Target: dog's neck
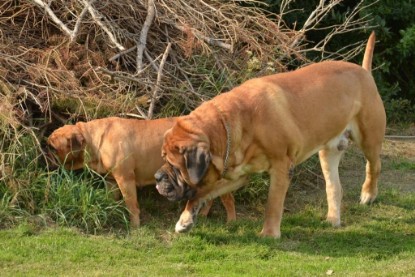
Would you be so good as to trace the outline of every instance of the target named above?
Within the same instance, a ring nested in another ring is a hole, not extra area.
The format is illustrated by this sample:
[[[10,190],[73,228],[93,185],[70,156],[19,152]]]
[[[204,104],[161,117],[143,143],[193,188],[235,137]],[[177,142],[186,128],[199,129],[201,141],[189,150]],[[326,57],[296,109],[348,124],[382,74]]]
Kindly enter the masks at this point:
[[[231,146],[231,133],[230,124],[227,122],[223,112],[215,102],[211,101],[212,105],[215,107],[218,112],[219,116],[220,114],[221,121],[225,129],[226,133],[226,149],[223,162],[223,170],[221,174],[221,177],[224,177],[227,172],[228,168],[228,164]]]

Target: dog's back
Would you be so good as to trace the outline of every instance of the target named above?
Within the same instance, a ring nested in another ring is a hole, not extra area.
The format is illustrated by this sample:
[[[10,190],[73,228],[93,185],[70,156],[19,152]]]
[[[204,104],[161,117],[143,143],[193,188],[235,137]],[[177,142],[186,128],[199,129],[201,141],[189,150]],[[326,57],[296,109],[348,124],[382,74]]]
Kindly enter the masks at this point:
[[[98,119],[87,122],[79,122],[76,125],[81,131],[86,141],[86,151],[89,155],[89,159],[85,161],[91,167],[99,173],[108,173],[115,169],[129,171],[133,170],[136,177],[137,185],[145,185],[154,183],[154,174],[163,162],[161,158],[161,147],[164,133],[167,129],[171,128],[175,121],[175,118],[167,118],[152,120],[144,120],[110,117],[108,118]]]

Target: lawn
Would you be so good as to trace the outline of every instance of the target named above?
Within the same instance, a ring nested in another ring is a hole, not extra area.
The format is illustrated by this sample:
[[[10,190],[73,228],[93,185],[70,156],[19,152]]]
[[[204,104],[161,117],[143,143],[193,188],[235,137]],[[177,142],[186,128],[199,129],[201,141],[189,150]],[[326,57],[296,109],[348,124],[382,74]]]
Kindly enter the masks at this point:
[[[169,203],[160,197],[150,188],[141,194],[142,226],[138,229],[129,231],[122,227],[91,232],[61,224],[57,224],[41,214],[27,217],[11,227],[0,230],[0,276],[225,276],[412,276],[415,271],[415,176],[414,168],[415,156],[414,143],[385,142],[383,159],[384,163],[378,198],[371,206],[358,205],[360,186],[364,177],[363,157],[354,149],[345,157],[340,170],[344,188],[344,199],[342,213],[342,227],[334,228],[325,222],[326,204],[324,186],[318,176],[303,183],[295,182],[290,189],[286,201],[286,209],[282,224],[282,238],[278,240],[258,237],[263,221],[264,201],[251,200],[242,193],[253,194],[249,190],[236,194],[238,221],[225,224],[225,211],[217,200],[208,218],[199,217],[197,224],[189,234],[174,234],[174,226],[183,204]]]

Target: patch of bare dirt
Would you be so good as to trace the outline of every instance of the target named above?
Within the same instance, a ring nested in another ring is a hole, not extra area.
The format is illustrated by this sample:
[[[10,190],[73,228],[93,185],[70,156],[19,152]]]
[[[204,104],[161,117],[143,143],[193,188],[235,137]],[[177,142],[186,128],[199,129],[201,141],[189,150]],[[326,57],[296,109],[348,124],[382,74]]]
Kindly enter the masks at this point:
[[[395,140],[386,140],[383,145],[383,155],[389,158],[396,159],[407,159],[408,161],[415,162],[415,139],[413,140],[401,140],[403,141]]]
[[[414,166],[410,164],[415,164],[415,140],[385,140],[383,144],[382,153],[382,168],[379,185],[379,190],[387,188],[397,189],[402,192],[415,192],[415,170],[411,170]],[[345,188],[349,187],[354,188],[359,187],[363,184],[365,177],[365,159],[360,150],[356,147],[353,147],[346,155],[342,162],[339,170],[342,183]]]
[[[381,185],[390,188],[394,188],[402,192],[415,192],[415,172],[414,168],[415,162],[415,140],[398,141],[386,140],[383,146],[383,168],[381,178]]]

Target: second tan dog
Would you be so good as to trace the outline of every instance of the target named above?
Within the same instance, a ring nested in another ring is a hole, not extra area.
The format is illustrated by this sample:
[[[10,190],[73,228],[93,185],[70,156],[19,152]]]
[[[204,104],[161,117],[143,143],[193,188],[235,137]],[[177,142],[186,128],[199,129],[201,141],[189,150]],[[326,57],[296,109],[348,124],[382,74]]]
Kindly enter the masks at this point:
[[[176,118],[149,120],[123,119],[122,118],[113,117],[94,120],[87,122],[79,122],[75,125],[66,125],[54,131],[48,138],[48,156],[53,158],[67,169],[72,170],[80,169],[86,165],[98,173],[107,175],[107,180],[110,184],[117,183],[130,214],[130,222],[133,227],[139,226],[140,222],[139,216],[140,212],[137,197],[137,187],[155,184],[154,174],[163,162],[160,155],[160,151],[164,132],[175,124]],[[228,221],[236,218],[233,195],[228,194],[220,197],[226,209]],[[209,210],[205,210],[206,215]]]
[[[270,184],[263,228],[261,234],[265,236],[280,237],[280,227],[285,197],[290,183],[289,172],[292,167],[303,162],[318,151],[326,186],[328,206],[327,220],[335,226],[339,226],[342,192],[338,171],[338,166],[349,140],[355,142],[362,150],[367,160],[366,171],[366,179],[361,190],[361,203],[366,204],[371,202],[377,197],[377,183],[381,166],[380,155],[386,124],[385,110],[371,73],[371,65],[375,39],[373,33],[368,41],[362,66],[340,61],[329,61],[313,64],[292,72],[277,74],[250,80],[228,92],[219,95],[203,104],[187,116],[181,117],[165,135],[162,151],[166,164],[156,173],[157,188],[160,193],[173,200],[188,199],[188,203],[176,226],[176,232],[184,232],[191,229],[202,202],[234,190],[243,185],[249,173],[267,171],[270,176]]]

